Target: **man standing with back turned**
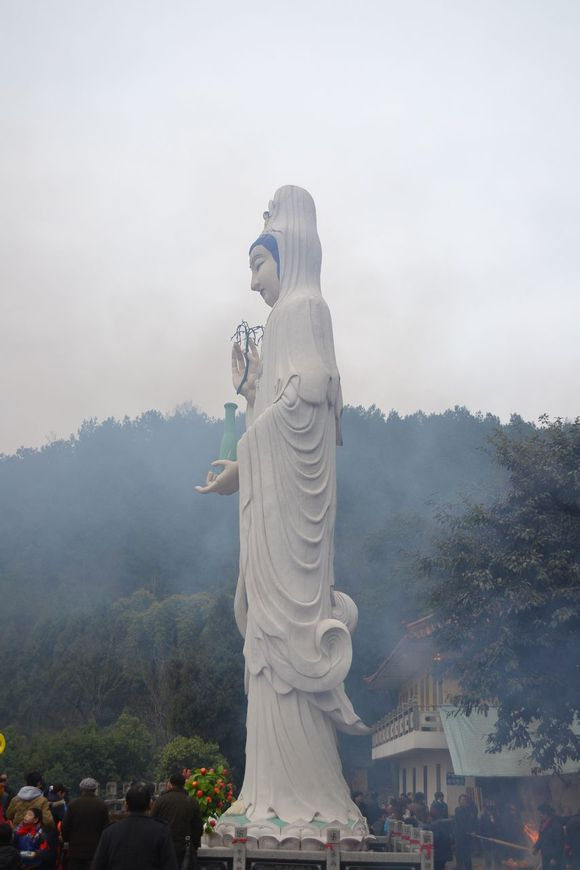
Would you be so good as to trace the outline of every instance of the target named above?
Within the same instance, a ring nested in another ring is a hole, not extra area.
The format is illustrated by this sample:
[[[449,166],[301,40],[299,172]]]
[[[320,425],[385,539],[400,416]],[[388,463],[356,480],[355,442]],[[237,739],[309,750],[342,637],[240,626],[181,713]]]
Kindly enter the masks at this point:
[[[71,802],[63,819],[61,829],[63,841],[68,844],[68,870],[88,870],[97,847],[102,831],[109,825],[109,814],[107,806],[104,801],[97,796],[98,782],[90,777],[86,777],[79,784],[80,796]]]
[[[126,805],[129,815],[125,818],[109,827],[102,833],[90,870],[179,870],[169,828],[166,824],[147,815],[151,802],[151,794],[143,783],[130,787],[126,794]]]
[[[180,868],[185,854],[187,841],[186,837],[190,838],[192,860],[190,862],[191,867],[195,866],[195,859],[196,851],[199,846],[203,827],[200,810],[195,798],[189,797],[185,789],[185,777],[180,773],[175,773],[169,778],[169,789],[157,799],[153,807],[151,815],[166,822],[169,826],[177,857]]]

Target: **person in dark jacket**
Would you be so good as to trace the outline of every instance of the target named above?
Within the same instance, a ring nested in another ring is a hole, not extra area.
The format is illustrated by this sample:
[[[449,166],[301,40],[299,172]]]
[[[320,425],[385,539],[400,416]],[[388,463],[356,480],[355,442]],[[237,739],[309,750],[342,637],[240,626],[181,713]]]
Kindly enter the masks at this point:
[[[475,831],[477,818],[477,812],[467,794],[462,794],[459,798],[459,806],[456,808],[454,818],[454,832],[457,870],[472,870],[472,835]]]
[[[0,824],[0,870],[23,870],[22,862],[19,850],[13,844],[13,831],[11,826],[7,822]]]
[[[500,821],[501,833],[500,838],[512,843],[522,846],[529,846],[529,839],[523,827],[520,810],[514,803],[508,802],[503,808]],[[513,851],[508,851],[504,856],[514,858]]]
[[[4,789],[4,785],[0,780],[0,824],[5,824],[7,820],[6,821],[5,810],[8,805]]]
[[[4,821],[9,803],[15,795],[8,782],[8,775],[5,773],[0,773],[0,818]]]
[[[68,863],[68,870],[88,870],[97,847],[102,832],[109,825],[109,814],[107,806],[104,801],[97,796],[98,782],[90,777],[86,777],[79,784],[80,796],[70,803],[62,821],[61,834],[63,841],[67,845]]]
[[[366,819],[368,824],[367,811],[368,813],[367,806],[364,800],[364,796],[363,792],[359,791],[352,792],[352,800],[357,806],[362,816]]]
[[[445,801],[443,792],[439,791],[434,793],[434,799],[431,804],[430,811],[432,815],[438,819],[449,819],[449,814],[448,805]]]
[[[502,839],[503,832],[493,803],[486,803],[484,809],[479,818],[479,833],[482,838],[481,845],[485,863],[486,870],[495,870],[500,867],[501,861],[501,854],[497,843],[492,842],[492,840]]]
[[[543,804],[538,807],[541,817],[538,839],[534,847],[534,854],[541,853],[543,870],[560,870],[563,866],[564,836],[563,827],[561,821],[556,815],[554,810],[549,804]]]
[[[381,815],[382,811],[378,802],[378,794],[372,791],[369,795],[369,799],[366,805],[366,817],[370,830]]]
[[[109,827],[102,833],[90,870],[179,870],[170,830],[167,824],[146,814],[151,804],[151,795],[144,785],[138,784],[128,789],[125,800],[129,816]]]
[[[580,866],[580,814],[576,814],[567,818],[565,824],[566,833],[565,842],[565,851],[566,855],[565,864],[575,870],[579,870]]]
[[[59,783],[50,786],[46,795],[50,805],[50,808],[56,827],[62,822],[68,806],[69,800],[66,788],[63,784]]]
[[[199,807],[195,798],[189,796],[185,790],[185,777],[180,773],[174,773],[169,780],[169,789],[156,800],[151,811],[151,816],[166,822],[169,826],[178,862],[181,867],[185,853],[187,842],[186,838],[189,837],[193,856],[199,846],[203,827],[203,823]]]
[[[426,803],[425,795],[421,792],[416,792],[413,801],[408,807],[410,814],[420,823],[427,823],[429,816],[429,812]]]
[[[4,784],[4,791],[7,796],[9,802],[15,795],[14,791],[9,784],[8,774],[5,771],[0,774],[0,784]]]
[[[452,824],[446,819],[442,819],[435,813],[431,812],[429,822],[424,826],[433,832],[434,870],[444,870],[446,863],[453,860],[452,837]]]

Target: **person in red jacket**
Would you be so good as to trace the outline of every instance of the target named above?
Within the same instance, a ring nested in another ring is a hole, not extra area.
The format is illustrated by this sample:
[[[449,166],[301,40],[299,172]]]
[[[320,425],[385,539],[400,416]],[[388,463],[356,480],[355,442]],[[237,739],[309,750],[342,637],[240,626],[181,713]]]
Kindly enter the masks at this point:
[[[16,847],[19,850],[23,868],[41,868],[49,856],[50,846],[42,824],[42,810],[38,807],[33,807],[27,810],[22,821],[15,830],[14,838]]]

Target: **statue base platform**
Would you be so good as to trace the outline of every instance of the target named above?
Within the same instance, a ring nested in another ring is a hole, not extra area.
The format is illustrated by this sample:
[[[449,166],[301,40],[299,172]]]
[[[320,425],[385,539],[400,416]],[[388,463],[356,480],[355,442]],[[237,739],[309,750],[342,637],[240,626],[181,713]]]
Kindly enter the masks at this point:
[[[366,821],[361,817],[349,820],[346,824],[336,820],[330,821],[315,819],[310,821],[300,820],[289,823],[275,816],[259,821],[249,819],[245,816],[226,812],[219,819],[213,833],[203,836],[202,844],[213,848],[222,846],[229,847],[235,842],[243,841],[248,849],[263,849],[290,851],[323,851],[329,842],[339,845],[343,851],[358,851],[367,847],[368,843],[375,839],[369,832]]]
[[[221,847],[201,847],[197,853],[197,870],[432,870],[433,866],[432,862],[426,860],[426,856],[418,853],[359,851],[342,851],[337,848],[318,851],[276,849],[237,849],[235,845],[229,848]]]
[[[346,826],[331,827],[326,823],[320,823],[319,836],[313,840],[311,834],[313,822],[304,824],[297,848],[292,847],[293,842],[291,826],[282,825],[276,841],[271,832],[260,834],[259,830],[252,833],[252,825],[235,827],[230,844],[224,845],[223,838],[232,836],[226,828],[233,818],[225,816],[220,819],[220,832],[203,838],[201,847],[198,851],[198,870],[434,870],[433,835],[431,831],[417,829],[397,821],[389,837],[374,837],[365,832],[357,841],[355,833]]]

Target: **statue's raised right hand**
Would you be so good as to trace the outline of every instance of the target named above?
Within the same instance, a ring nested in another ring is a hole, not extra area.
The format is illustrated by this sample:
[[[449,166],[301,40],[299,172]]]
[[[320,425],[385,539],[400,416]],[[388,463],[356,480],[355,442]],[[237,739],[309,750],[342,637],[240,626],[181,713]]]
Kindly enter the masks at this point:
[[[220,495],[229,495],[233,494],[239,490],[239,477],[238,462],[229,460],[218,460],[211,462],[212,466],[223,466],[224,470],[218,475],[208,472],[206,483],[204,486],[196,486],[195,490],[201,494],[216,493]]]
[[[241,347],[239,342],[235,342],[232,349],[232,379],[234,387],[238,393],[244,396],[247,400],[249,405],[253,406],[255,400],[256,382],[260,357],[258,349],[253,340],[249,338],[248,347],[248,358],[249,364],[246,378],[244,382],[244,376],[246,368],[246,357]]]

